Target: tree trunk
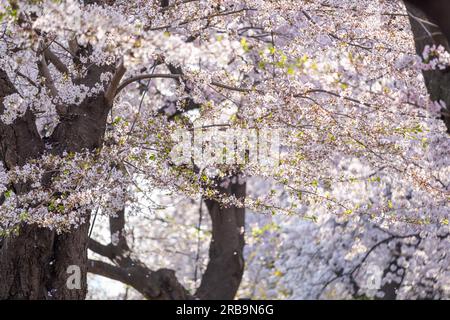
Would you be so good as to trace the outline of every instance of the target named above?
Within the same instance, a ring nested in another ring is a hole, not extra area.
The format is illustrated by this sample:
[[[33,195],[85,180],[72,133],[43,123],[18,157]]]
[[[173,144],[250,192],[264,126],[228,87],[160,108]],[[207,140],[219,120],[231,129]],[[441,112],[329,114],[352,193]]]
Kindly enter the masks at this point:
[[[83,224],[70,232],[58,235],[53,231],[30,224],[20,224],[17,234],[0,239],[0,299],[84,299],[87,292],[86,276],[87,272],[87,258],[89,215],[85,215]],[[51,146],[51,152],[56,155],[61,155],[63,151],[72,152],[79,152],[84,149],[91,150],[101,147],[105,130],[107,115],[110,108],[102,92],[98,96],[88,98],[78,106],[68,106],[64,115],[48,141]],[[29,110],[23,117],[15,120],[13,124],[7,126],[0,121],[0,159],[7,169],[24,165],[29,159],[38,158],[44,151],[44,144],[36,129],[35,118]],[[0,114],[4,113],[4,106],[1,101],[6,96],[16,92],[16,90],[4,71],[0,69]],[[80,287],[69,289],[67,282],[69,277],[68,266],[78,266],[80,273]],[[21,183],[11,186],[16,194],[22,194],[29,191],[29,183]],[[51,182],[51,177],[45,177],[43,184]],[[86,79],[95,83],[96,76]]]
[[[70,233],[56,235],[54,231],[32,225],[24,225],[20,228],[19,235],[4,239],[0,252],[0,299],[84,299],[87,292],[86,278],[87,254],[87,238],[88,222]],[[67,272],[69,265],[77,265],[80,269],[80,289],[69,289],[66,284],[68,276]]]
[[[209,262],[196,295],[199,299],[216,300],[224,299],[229,300],[234,298],[240,285],[242,279],[244,268],[244,263],[243,250],[244,246],[245,208],[240,208],[232,206],[226,208],[222,207],[218,202],[211,200],[205,200],[212,222],[212,238],[210,246],[209,258]],[[246,184],[230,183],[229,187],[219,189],[222,193],[228,196],[234,195],[236,198],[241,199],[245,197],[246,189]]]
[[[417,54],[421,56],[426,45],[442,45],[448,51],[450,51],[448,39],[450,39],[450,20],[447,18],[450,14],[450,2],[441,0],[425,1],[422,2],[409,0],[404,2],[407,9],[410,14],[410,23],[414,38],[416,50]],[[431,70],[423,72],[426,86],[432,100],[437,101],[441,100],[446,103],[447,108],[442,115],[442,119],[447,127],[447,132],[450,134],[450,77],[449,67],[445,70]],[[417,18],[437,24],[439,28],[433,26],[428,24],[420,23]]]

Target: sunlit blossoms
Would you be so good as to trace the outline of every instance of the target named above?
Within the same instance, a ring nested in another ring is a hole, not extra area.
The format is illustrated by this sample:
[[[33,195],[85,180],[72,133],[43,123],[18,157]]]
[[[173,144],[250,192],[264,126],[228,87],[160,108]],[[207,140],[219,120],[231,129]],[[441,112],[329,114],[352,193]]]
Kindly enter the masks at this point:
[[[25,119],[36,128],[36,139],[42,144],[34,154],[11,161],[0,149],[0,235],[18,234],[20,224],[34,224],[63,233],[77,228],[94,214],[113,216],[125,207],[127,214],[155,217],[161,209],[152,200],[159,193],[214,200],[224,207],[245,207],[256,214],[247,223],[249,264],[241,292],[242,296],[302,298],[380,297],[388,291],[366,286],[366,269],[374,265],[383,270],[381,287],[393,282],[402,283],[397,297],[430,296],[429,287],[446,297],[449,282],[440,276],[418,288],[418,278],[450,272],[443,264],[450,216],[450,136],[441,115],[449,110],[444,101],[431,101],[420,72],[449,68],[450,56],[443,46],[427,46],[422,55],[417,57],[405,9],[401,1],[261,1],[172,1],[162,8],[159,1],[107,1],[102,5],[73,0],[57,1],[0,1],[0,70],[9,90],[0,90],[0,132],[9,130]],[[276,165],[250,160],[252,139],[241,145],[241,161],[223,161],[244,139],[240,132],[256,132],[256,138],[281,131],[276,149],[265,148]],[[190,138],[210,136],[200,144],[184,144],[184,161],[174,161],[173,153],[182,131]],[[249,185],[246,197],[227,196],[217,190],[231,184]],[[197,204],[185,202],[186,211],[196,215]],[[194,287],[198,281],[185,274],[185,281]],[[251,285],[262,279],[260,293]],[[160,224],[158,228],[172,230],[171,224]],[[189,160],[202,153],[201,163]],[[276,259],[266,256],[276,250]]]

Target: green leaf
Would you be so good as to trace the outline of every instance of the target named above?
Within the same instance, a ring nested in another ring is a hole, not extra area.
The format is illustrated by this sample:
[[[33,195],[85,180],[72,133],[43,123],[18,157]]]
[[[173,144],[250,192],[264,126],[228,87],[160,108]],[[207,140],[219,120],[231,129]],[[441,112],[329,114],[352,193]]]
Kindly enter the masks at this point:
[[[241,45],[244,51],[247,52],[250,50],[249,46],[245,37],[243,37],[240,42]]]
[[[389,209],[393,209],[393,204],[391,200],[388,200],[388,207]]]
[[[7,190],[4,194],[5,198],[10,198],[11,197],[13,193],[12,190]]]

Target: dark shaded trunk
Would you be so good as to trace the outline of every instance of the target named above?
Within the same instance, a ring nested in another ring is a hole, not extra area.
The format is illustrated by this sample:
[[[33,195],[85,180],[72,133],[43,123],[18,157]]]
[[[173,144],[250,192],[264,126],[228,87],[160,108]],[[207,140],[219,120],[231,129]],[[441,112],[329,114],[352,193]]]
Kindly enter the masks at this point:
[[[422,1],[418,1],[404,0],[407,9],[410,14],[410,23],[414,38],[417,55],[422,56],[424,49],[426,45],[442,45],[448,52],[450,48],[448,39],[450,39],[450,19],[447,18],[450,16],[450,2],[444,0]],[[450,71],[448,67],[446,70],[431,70],[423,72],[426,86],[432,100],[437,101],[441,100],[446,103],[447,108],[442,115],[442,119],[447,127],[447,131],[450,135]],[[421,22],[417,18],[435,23],[438,27]]]
[[[437,42],[441,43],[445,41],[450,42],[450,21],[449,17],[450,9],[450,2],[447,0],[405,0],[408,10],[416,17],[420,17],[424,18],[425,16],[428,18],[427,20],[439,26],[439,29],[443,32],[440,34],[434,34],[433,37],[435,37]],[[420,12],[415,11],[413,7],[420,10]],[[413,31],[418,36],[417,30]],[[427,25],[427,27],[431,27],[431,25]],[[414,19],[411,15],[410,17]],[[417,23],[417,20],[414,22]]]
[[[84,218],[85,222],[70,232],[58,235],[53,231],[28,224],[21,224],[17,232],[8,237],[0,238],[0,299],[84,299],[87,292],[86,276],[87,272],[87,257],[89,218],[88,213]],[[50,145],[52,154],[60,155],[65,151],[69,152],[92,151],[102,146],[107,116],[111,106],[105,98],[104,93],[100,92],[97,96],[88,98],[79,105],[67,106],[59,106],[60,122],[46,143]],[[10,125],[5,125],[0,120],[0,160],[7,169],[26,164],[28,160],[37,158],[44,153],[44,141],[38,134],[33,113],[30,111]],[[102,72],[114,71],[114,67],[109,65],[96,66],[92,64],[84,77],[73,81],[91,87],[98,83]],[[5,72],[0,69],[0,115],[5,111],[1,99],[17,91]],[[81,279],[79,289],[69,289],[66,284],[69,276],[67,268],[74,265],[79,267]],[[29,183],[21,183],[10,186],[16,194],[24,194],[30,190]],[[90,46],[80,48],[75,40],[72,44],[77,55],[84,50],[87,55],[91,50]],[[85,4],[112,5],[114,0],[86,1]],[[43,178],[42,184],[51,183],[51,175]],[[74,58],[74,64],[81,64],[78,56]],[[5,199],[0,194],[0,203]],[[42,71],[42,61],[39,70]]]
[[[39,227],[35,225],[23,224],[19,227],[17,234],[13,234],[0,240],[0,299],[84,299],[87,292],[86,276],[87,272],[87,258],[89,215],[85,215],[85,223],[70,232],[58,235],[53,231]],[[106,123],[106,118],[110,107],[106,102],[102,92],[97,97],[89,98],[78,106],[68,106],[57,127],[48,142],[52,148],[51,153],[61,155],[63,151],[72,152],[78,152],[84,149],[91,150],[101,147]],[[29,111],[22,117],[15,120],[13,124],[7,125],[0,123],[0,159],[7,169],[24,165],[29,159],[38,158],[44,151],[44,144],[36,129],[34,115]],[[70,289],[66,285],[68,277],[67,268],[73,265],[79,267],[81,272],[80,288]],[[3,70],[0,70],[0,99],[15,92],[14,87]],[[23,194],[29,191],[29,183],[21,183],[11,186],[16,194]],[[0,102],[0,114],[4,112],[4,106]],[[44,184],[50,181],[52,177],[46,177]]]
[[[243,251],[245,243],[244,237],[245,217],[245,208],[240,208],[232,206],[226,208],[222,207],[219,203],[213,200],[205,200],[212,222],[212,238],[210,246],[209,261],[207,268],[202,278],[201,284],[196,294],[197,298],[213,300],[224,299],[230,300],[234,298],[240,285],[244,270],[244,260]],[[226,188],[221,188],[220,191],[227,196],[234,196],[239,199],[244,198],[246,193],[246,184],[233,183]]]
[[[139,260],[131,257],[131,252],[124,233],[125,221],[124,211],[119,211],[117,217],[110,217],[110,233],[118,236],[118,242],[114,244],[103,245],[94,240],[90,240],[89,249],[98,254],[110,260],[113,264],[95,260],[89,260],[89,272],[122,282],[131,286],[138,291],[148,299],[153,300],[208,299],[233,299],[240,285],[244,269],[244,259],[243,255],[244,239],[245,209],[232,206],[225,208],[221,207],[220,203],[214,200],[205,200],[212,220],[212,238],[210,248],[208,265],[200,286],[196,294],[192,295],[179,283],[173,270],[167,269],[152,270]],[[239,198],[245,197],[246,185],[232,184],[227,188],[219,189],[224,195]]]

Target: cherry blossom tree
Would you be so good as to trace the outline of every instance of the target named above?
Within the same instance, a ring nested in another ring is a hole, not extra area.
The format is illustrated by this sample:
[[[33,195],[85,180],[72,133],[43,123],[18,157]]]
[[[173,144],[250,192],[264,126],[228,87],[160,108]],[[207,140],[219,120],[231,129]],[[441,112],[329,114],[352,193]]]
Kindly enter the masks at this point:
[[[388,227],[374,223],[363,217],[356,219],[344,219],[325,214],[317,225],[301,223],[296,217],[284,219],[277,218],[262,222],[263,228],[257,226],[257,230],[264,230],[270,241],[258,242],[254,245],[260,259],[252,268],[258,272],[251,272],[253,283],[259,283],[255,295],[261,297],[310,298],[367,298],[372,297],[388,299],[422,298],[435,299],[448,298],[448,262],[447,257],[448,235],[447,220],[443,220],[441,225],[425,222],[425,226],[411,225],[400,229],[392,225]],[[406,1],[409,19],[411,23],[417,53],[427,59],[432,59],[430,52],[448,50],[446,22],[441,16],[450,9],[445,1]],[[380,195],[385,195],[392,204],[396,196],[393,190],[394,180],[384,175],[382,171],[377,173],[364,168],[359,161],[343,162],[340,172],[367,178],[354,180],[354,185],[338,191],[348,194],[358,193],[372,202]],[[435,68],[425,68],[424,75],[426,85],[432,100],[447,103],[446,86],[446,66]],[[408,197],[410,201],[417,201],[422,205],[433,200],[426,200],[428,196],[410,193]],[[448,113],[443,111],[441,117],[448,129]],[[374,270],[378,272],[379,283],[373,287]],[[275,257],[263,253],[277,249],[280,254]],[[448,158],[448,153],[444,150],[441,157]],[[439,137],[448,141],[448,136]],[[377,187],[372,181],[377,181]]]
[[[148,299],[234,299],[242,281],[245,254],[249,263],[241,292],[246,296],[258,268],[273,275],[264,280],[277,296],[296,297],[359,297],[386,296],[402,287],[399,297],[420,296],[429,289],[414,291],[416,280],[431,271],[443,276],[430,282],[441,291],[446,282],[442,259],[436,254],[432,264],[422,257],[430,248],[445,253],[449,210],[449,120],[445,87],[449,62],[446,22],[440,16],[432,17],[438,1],[426,9],[397,1],[202,1],[98,1],[2,0],[0,6],[0,178],[0,298],[81,299],[86,297],[88,272],[126,283]],[[140,222],[140,229],[174,238],[179,219],[192,223],[199,213],[200,219],[195,232],[197,243],[186,253],[194,256],[194,279],[182,274],[183,265],[155,268],[153,259],[136,253],[126,219],[153,217],[147,224]],[[160,224],[156,223],[163,193],[174,203],[179,199],[195,199],[194,205],[180,206],[172,213],[177,219]],[[382,289],[364,287],[366,269],[375,264],[383,273]],[[254,233],[246,235],[250,250],[266,232],[273,234],[255,254],[262,259],[252,264],[250,251],[244,252],[244,232],[254,227]],[[203,211],[209,213],[211,236],[208,260],[198,261],[207,239],[202,228]],[[202,138],[202,143],[189,145],[187,161],[178,163],[173,154],[190,136]],[[281,146],[275,151],[245,135],[250,132],[258,139],[279,133]],[[82,278],[80,289],[67,287],[68,267],[79,266]],[[109,221],[110,243],[103,244],[98,228],[105,229],[102,217]],[[243,144],[241,161],[226,161]],[[291,278],[289,271],[300,268],[305,278]],[[258,216],[270,219],[268,227],[258,228]],[[255,212],[256,223],[245,219],[245,210]],[[269,166],[262,155],[271,153]]]

